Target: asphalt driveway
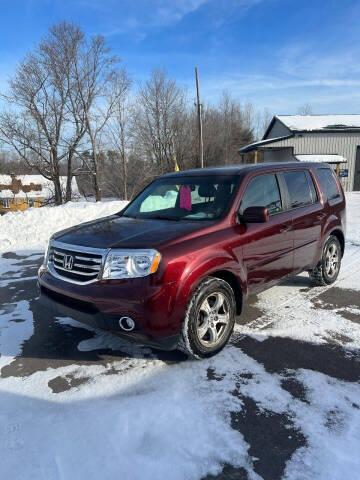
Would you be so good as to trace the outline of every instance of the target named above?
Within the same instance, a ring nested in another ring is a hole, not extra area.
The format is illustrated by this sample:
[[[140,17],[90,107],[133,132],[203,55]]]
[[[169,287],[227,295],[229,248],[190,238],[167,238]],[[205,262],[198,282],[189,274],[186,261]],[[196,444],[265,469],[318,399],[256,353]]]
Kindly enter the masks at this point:
[[[191,376],[181,377],[185,370],[192,369],[194,375],[202,375],[198,394],[208,395],[204,409],[212,410],[220,398],[226,405],[216,413],[227,428],[226,440],[231,447],[222,446],[215,462],[205,463],[211,454],[205,447],[202,457],[190,459],[181,434],[175,454],[185,457],[190,469],[181,471],[181,458],[175,462],[174,478],[241,479],[321,478],[327,455],[315,445],[329,436],[349,451],[347,442],[359,440],[359,432],[344,441],[344,436],[351,422],[360,417],[360,354],[360,295],[352,283],[359,279],[360,263],[360,247],[354,247],[345,259],[339,282],[331,287],[313,289],[306,275],[302,275],[249,300],[236,328],[231,344],[224,353],[208,362],[192,362],[179,352],[161,352],[133,345],[108,333],[84,327],[73,320],[54,318],[37,305],[36,274],[41,261],[39,252],[4,253],[1,258],[0,319],[0,388],[2,393],[3,443],[2,455],[6,457],[7,478],[46,478],[70,478],[66,473],[69,463],[67,454],[59,454],[58,467],[32,467],[27,471],[27,457],[22,455],[28,448],[33,426],[19,420],[19,412],[24,406],[14,395],[9,402],[4,400],[5,394],[21,394],[29,399],[40,398],[46,389],[46,401],[55,402],[81,398],[94,402],[99,384],[105,397],[123,382],[121,394],[139,401],[143,379],[138,370],[147,375],[151,369],[161,376],[166,368],[181,379],[183,390],[194,387]],[[46,413],[47,421],[60,420],[64,428],[71,430],[72,420],[66,413],[62,419],[52,411]],[[344,450],[341,454],[346,470],[360,466],[358,458],[351,459]],[[106,457],[98,457],[99,475]],[[85,478],[85,470],[80,470],[73,478]],[[111,472],[105,469],[103,478],[115,478]],[[179,399],[179,419],[183,418],[182,404]],[[101,411],[95,408],[92,415],[101,417]],[[203,427],[194,425],[193,436]],[[166,427],[159,425],[159,434],[166,432]],[[37,416],[42,417],[42,409],[36,406]],[[136,382],[140,390],[133,391],[132,382]],[[154,382],[152,388],[159,391],[159,383]],[[232,433],[240,435],[231,443]],[[351,451],[359,451],[360,441]],[[134,469],[134,475],[126,478],[140,478]],[[76,440],[69,435],[70,446]],[[90,444],[88,454],[95,454]],[[204,439],[210,433],[204,428]],[[19,469],[20,457],[24,463]],[[158,478],[151,475],[142,478]],[[326,403],[320,398],[326,396]]]

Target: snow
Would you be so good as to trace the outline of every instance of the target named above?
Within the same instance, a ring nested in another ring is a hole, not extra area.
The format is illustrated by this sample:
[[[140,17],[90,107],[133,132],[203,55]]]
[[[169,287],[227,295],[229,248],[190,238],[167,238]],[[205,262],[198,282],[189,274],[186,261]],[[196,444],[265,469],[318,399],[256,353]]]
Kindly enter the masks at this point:
[[[0,350],[1,354],[0,359],[0,369],[11,361],[16,355],[21,353],[23,341],[29,338],[33,333],[33,319],[31,311],[29,309],[29,303],[23,300],[8,311],[6,311],[3,315],[0,309],[0,329],[1,333],[0,340]],[[15,320],[20,318],[26,320],[18,324]]]
[[[250,151],[256,147],[283,140],[289,138],[289,135],[285,135],[287,136],[276,137],[253,142],[249,144],[246,145],[238,150],[238,153],[245,153],[249,151]]]
[[[292,296],[289,296],[289,286],[285,283],[263,294],[255,306],[267,312],[262,318],[236,329],[237,333],[251,335],[255,327],[260,327],[265,335],[286,338],[290,336],[293,339],[320,344],[325,344],[330,332],[349,337],[347,347],[355,349],[360,348],[360,327],[354,327],[354,323],[338,314],[344,309],[335,306],[331,309],[320,309],[314,310],[314,301],[317,297],[333,287],[329,286],[310,289],[308,293],[300,292],[293,292]],[[354,295],[359,295],[360,285],[360,248],[347,244],[346,253],[343,259],[341,272],[335,286],[338,288],[354,290]],[[356,314],[360,313],[359,309],[348,306],[347,310]],[[306,278],[308,274],[304,273],[297,278]],[[276,301],[272,295],[276,294]]]
[[[7,189],[5,190],[0,190],[0,198],[11,198],[15,197],[12,191]]]
[[[360,128],[360,114],[347,114],[345,115],[277,115],[275,118],[279,119],[283,123],[292,131],[310,131],[328,129],[338,129],[342,130],[345,129]]]
[[[27,478],[66,479],[99,479],[130,478],[135,480],[144,478],[155,479],[170,478],[176,480],[200,478],[209,471],[216,472],[216,466],[221,460],[240,465],[247,462],[247,447],[239,434],[228,429],[226,423],[226,410],[237,407],[235,398],[230,402],[225,392],[211,392],[211,383],[201,393],[193,389],[196,381],[205,386],[203,369],[197,369],[190,366],[182,366],[167,370],[151,360],[131,363],[131,376],[119,373],[114,376],[105,375],[95,367],[86,369],[86,373],[101,378],[78,392],[54,395],[47,386],[48,382],[61,372],[50,370],[32,375],[31,382],[19,380],[4,380],[6,391],[0,397],[1,412],[11,413],[12,419],[20,409],[21,417],[16,419],[17,431],[8,433],[6,443],[11,445],[2,461],[2,472],[10,474],[13,479]],[[37,397],[32,396],[35,380],[44,388],[37,390]],[[211,408],[214,400],[226,400],[225,405],[219,404],[216,409]],[[14,424],[6,420],[3,425],[11,429]],[[16,458],[16,450],[23,456],[22,461]],[[24,478],[24,463],[28,464]],[[8,410],[11,401],[15,408]]]
[[[339,155],[328,155],[306,154],[302,154],[300,155],[296,155],[295,158],[296,159],[302,162],[313,162],[324,163],[322,162],[329,163],[346,163],[347,161],[343,156]]]
[[[117,213],[125,207],[128,202],[122,201],[114,201],[110,202],[100,202],[96,203],[84,202],[70,202],[58,207],[52,207],[30,208],[23,212],[8,212],[6,215],[0,216],[0,252],[22,249],[43,249],[51,235],[56,232],[74,225]]]
[[[334,382],[328,376],[306,370],[300,370],[297,377],[306,388],[308,398],[313,408],[298,406],[298,417],[297,421],[303,428],[309,440],[309,446],[297,452],[287,467],[285,478],[290,480],[301,480],[305,478],[316,478],[330,480],[338,480],[342,478],[354,478],[354,472],[359,471],[360,419],[360,409],[354,409],[353,404],[357,405],[359,397],[359,385],[345,382]]]
[[[54,188],[53,183],[45,178],[41,175],[20,175],[15,177],[17,180],[21,180],[22,184],[27,186],[32,183],[35,185],[41,185],[41,190],[32,190],[27,193],[24,192],[20,189],[19,193],[15,194],[9,189],[3,190],[0,189],[0,198],[43,198],[47,199],[53,196]],[[12,181],[12,177],[9,175],[0,174],[0,185],[11,185]],[[74,195],[79,195],[77,183],[75,177],[73,177],[72,182],[72,191]],[[65,176],[60,176],[60,182],[61,188],[65,191],[66,187],[67,177]]]
[[[346,236],[347,242],[351,243],[355,245],[360,246],[360,192],[352,192],[346,194],[347,206],[346,210],[347,220],[347,227]]]
[[[199,480],[208,474],[220,474],[224,462],[245,469],[250,480],[262,480],[256,472],[256,459],[248,453],[251,446],[241,433],[231,427],[231,412],[242,412],[245,398],[250,398],[265,416],[282,415],[290,428],[292,424],[307,440],[287,461],[283,478],[289,480],[355,478],[360,468],[360,387],[358,382],[344,381],[316,370],[317,365],[271,372],[265,362],[250,354],[241,340],[244,336],[264,348],[270,340],[301,342],[310,349],[326,346],[329,336],[343,335],[350,340],[341,348],[344,355],[355,358],[360,348],[360,322],[352,322],[342,315],[342,310],[360,316],[360,310],[356,305],[360,289],[360,193],[346,194],[348,222],[346,251],[336,289],[353,291],[354,305],[321,309],[314,306],[322,303],[321,296],[334,287],[299,288],[307,274],[296,277],[296,281],[277,286],[260,295],[255,305],[262,313],[252,322],[237,326],[231,344],[215,357],[204,361],[165,362],[150,349],[136,346],[106,332],[81,325],[69,318],[56,318],[56,328],[62,328],[64,341],[68,332],[77,329],[88,333],[73,344],[78,352],[106,352],[107,362],[59,362],[22,376],[4,375],[0,378],[0,411],[1,477],[16,480],[40,479],[53,480],[85,480],[127,478],[134,480],[147,479]],[[72,203],[59,207],[48,207],[7,214],[0,218],[0,248],[2,252],[16,251],[17,256],[0,257],[0,288],[14,289],[20,297],[19,282],[31,281],[33,274],[24,263],[24,258],[37,259],[49,236],[57,230],[117,212],[125,206],[126,202],[112,201],[104,203]],[[22,299],[16,301],[6,300],[0,306],[0,369],[7,369],[23,350],[26,342],[37,334],[30,300]],[[306,402],[296,398],[281,385],[289,377],[304,387]],[[57,393],[50,387],[57,378],[73,378],[79,381],[79,386]],[[27,351],[19,360],[36,362]],[[43,343],[50,341],[44,332],[36,338]],[[210,370],[217,380],[208,380]]]

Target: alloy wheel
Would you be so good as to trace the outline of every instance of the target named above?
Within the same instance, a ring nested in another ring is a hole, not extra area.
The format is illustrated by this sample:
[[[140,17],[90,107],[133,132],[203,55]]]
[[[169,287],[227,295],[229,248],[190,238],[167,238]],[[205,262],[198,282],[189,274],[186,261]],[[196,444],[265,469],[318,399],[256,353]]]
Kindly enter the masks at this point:
[[[230,319],[230,305],[228,300],[224,294],[216,291],[205,298],[200,307],[197,322],[197,333],[199,341],[204,345],[213,347],[221,342],[227,329]]]
[[[340,263],[340,259],[339,250],[336,244],[337,243],[331,243],[327,250],[325,257],[325,266],[326,274],[327,274],[329,278],[333,278],[337,273],[339,269]]]

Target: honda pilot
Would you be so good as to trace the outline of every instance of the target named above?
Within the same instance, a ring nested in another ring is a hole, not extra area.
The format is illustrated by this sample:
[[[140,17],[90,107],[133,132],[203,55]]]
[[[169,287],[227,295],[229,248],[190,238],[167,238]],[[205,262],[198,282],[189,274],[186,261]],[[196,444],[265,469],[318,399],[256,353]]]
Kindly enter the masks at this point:
[[[249,165],[193,170],[167,174],[155,180],[119,213],[58,232],[51,237],[43,264],[39,271],[40,302],[57,316],[67,316],[94,327],[108,330],[144,345],[167,350],[179,349],[196,358],[206,358],[218,353],[230,339],[236,318],[240,315],[247,298],[306,270],[315,285],[330,285],[338,276],[345,243],[345,198],[340,184],[332,168],[328,164],[295,162]]]

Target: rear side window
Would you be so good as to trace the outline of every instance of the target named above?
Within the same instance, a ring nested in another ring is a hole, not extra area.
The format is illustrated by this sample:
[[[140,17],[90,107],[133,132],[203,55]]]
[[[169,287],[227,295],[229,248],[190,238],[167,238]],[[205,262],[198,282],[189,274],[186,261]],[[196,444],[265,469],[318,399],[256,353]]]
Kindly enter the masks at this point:
[[[340,197],[339,189],[338,188],[332,170],[328,169],[321,169],[317,170],[317,176],[322,187],[326,195],[328,200],[331,200]]]
[[[289,193],[290,207],[295,208],[302,207],[307,205],[312,204],[312,199],[309,184],[306,175],[305,171],[290,171],[288,172],[283,172],[283,176]]]
[[[307,173],[307,178],[309,183],[312,199],[313,203],[315,203],[318,201],[318,197],[316,189],[312,175],[308,172]]]
[[[240,210],[242,214],[246,208],[253,206],[258,206],[267,207],[269,214],[271,215],[282,211],[282,206],[279,188],[277,181],[276,176],[272,174],[268,174],[264,175],[261,175],[251,180],[248,185],[242,199]]]

